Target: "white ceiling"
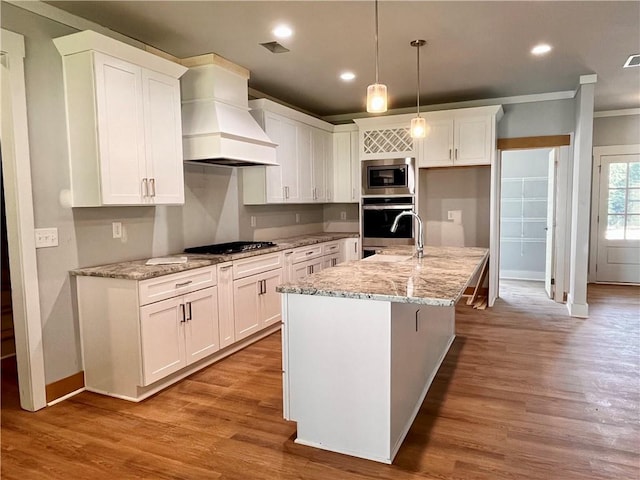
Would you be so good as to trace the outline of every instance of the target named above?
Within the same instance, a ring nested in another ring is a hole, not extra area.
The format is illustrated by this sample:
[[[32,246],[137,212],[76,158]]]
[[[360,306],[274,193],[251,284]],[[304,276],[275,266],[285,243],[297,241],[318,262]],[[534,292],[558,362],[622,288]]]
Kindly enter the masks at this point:
[[[380,0],[379,7],[380,82],[388,85],[391,109],[416,106],[416,50],[408,44],[414,39],[425,39],[429,44],[421,49],[421,105],[576,90],[580,75],[597,73],[595,111],[640,108],[640,68],[621,68],[629,55],[640,53],[640,2],[546,1],[507,2],[411,1]],[[374,81],[374,1],[49,1],[52,5],[153,46],[180,58],[213,52],[249,69],[251,73],[250,87],[321,116],[328,116],[364,111],[366,86]],[[287,23],[294,29],[294,36],[279,43],[290,49],[289,53],[272,54],[258,43],[276,40],[270,30],[279,23]],[[540,41],[553,45],[553,52],[542,58],[534,57],[528,51]],[[347,69],[354,71],[358,77],[349,84],[338,79],[339,72]]]

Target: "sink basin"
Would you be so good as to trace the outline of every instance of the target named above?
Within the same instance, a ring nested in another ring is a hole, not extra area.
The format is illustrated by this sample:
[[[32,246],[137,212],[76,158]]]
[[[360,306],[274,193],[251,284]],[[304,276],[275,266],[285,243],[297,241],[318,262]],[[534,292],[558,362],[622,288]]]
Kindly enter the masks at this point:
[[[369,257],[364,258],[363,261],[376,262],[393,262],[391,263],[407,261],[411,259],[413,255],[402,255],[380,254],[376,254]]]

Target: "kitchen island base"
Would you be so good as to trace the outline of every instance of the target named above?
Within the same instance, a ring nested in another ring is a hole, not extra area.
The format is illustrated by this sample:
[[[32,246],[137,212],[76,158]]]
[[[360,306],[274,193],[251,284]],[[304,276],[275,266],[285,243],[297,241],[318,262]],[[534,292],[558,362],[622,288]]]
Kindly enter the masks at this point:
[[[385,463],[392,462],[411,426],[438,370],[455,337],[455,306],[441,306],[374,300],[285,293],[283,297],[283,374],[285,418],[297,422],[297,443]]]

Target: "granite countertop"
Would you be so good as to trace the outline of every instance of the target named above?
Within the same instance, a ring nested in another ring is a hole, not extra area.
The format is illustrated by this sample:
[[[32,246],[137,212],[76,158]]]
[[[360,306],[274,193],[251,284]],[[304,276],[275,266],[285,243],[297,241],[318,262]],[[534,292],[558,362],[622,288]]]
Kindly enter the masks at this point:
[[[75,269],[69,272],[74,276],[91,276],[137,280],[144,280],[188,270],[205,267],[222,263],[274,252],[289,250],[294,248],[359,236],[355,233],[318,233],[272,240],[277,246],[233,254],[217,255],[176,253],[162,257],[187,257],[187,263],[156,265],[145,265],[147,259],[143,259]]]
[[[379,250],[379,254],[394,256],[401,261],[381,261],[386,257],[378,255],[357,261],[340,264],[335,267],[308,276],[295,282],[278,286],[276,290],[282,293],[289,293],[363,299],[442,306],[453,306],[459,300],[470,281],[480,269],[488,253],[486,248],[458,247],[425,247],[423,259],[413,258],[414,248],[406,246]]]

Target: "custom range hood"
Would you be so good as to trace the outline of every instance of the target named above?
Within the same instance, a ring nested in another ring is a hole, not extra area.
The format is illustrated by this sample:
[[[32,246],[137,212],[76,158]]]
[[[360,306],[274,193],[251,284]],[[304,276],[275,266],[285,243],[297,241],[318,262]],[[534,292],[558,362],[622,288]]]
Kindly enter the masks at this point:
[[[180,60],[189,70],[181,77],[182,122],[183,132],[183,154],[185,162],[192,163],[230,166],[277,165],[275,145],[249,113],[248,100],[248,85],[249,71],[214,54],[209,54]]]

